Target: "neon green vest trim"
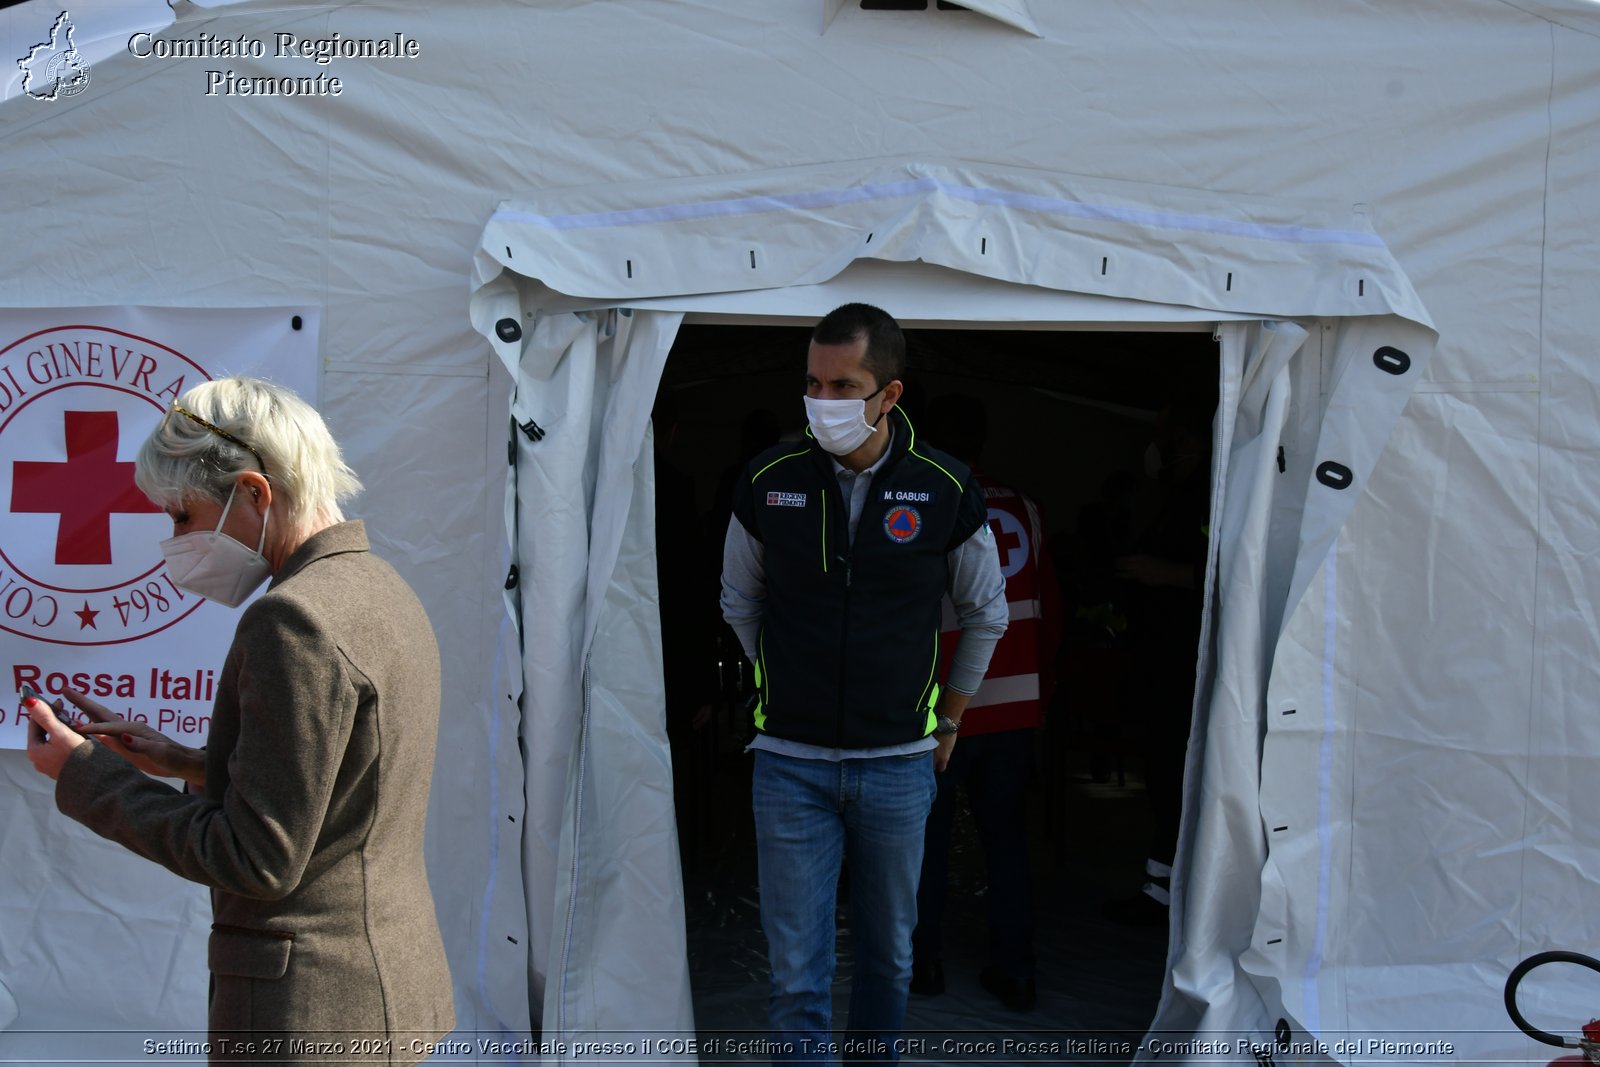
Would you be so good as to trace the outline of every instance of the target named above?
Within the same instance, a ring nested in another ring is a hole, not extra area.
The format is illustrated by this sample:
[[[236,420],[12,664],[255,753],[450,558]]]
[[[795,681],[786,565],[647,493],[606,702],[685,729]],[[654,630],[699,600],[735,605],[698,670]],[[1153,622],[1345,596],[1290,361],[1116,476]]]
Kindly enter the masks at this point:
[[[940,646],[940,633],[936,630],[933,635],[933,658],[930,667],[928,696],[926,705],[927,715],[924,736],[931,734],[935,731],[938,725],[938,719],[935,711],[942,687],[933,679],[938,667]]]
[[[762,659],[765,658],[760,644],[758,644],[758,656],[756,661],[753,665],[754,671],[754,679],[758,692],[762,689],[763,677]],[[756,730],[764,730],[766,719],[763,709],[763,702],[759,696],[753,713]]]

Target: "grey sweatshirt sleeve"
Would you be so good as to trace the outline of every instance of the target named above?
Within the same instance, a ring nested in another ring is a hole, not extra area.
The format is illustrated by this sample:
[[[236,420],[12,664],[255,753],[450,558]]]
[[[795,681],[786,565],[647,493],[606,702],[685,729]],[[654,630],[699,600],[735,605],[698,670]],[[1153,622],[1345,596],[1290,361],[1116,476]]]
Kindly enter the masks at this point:
[[[753,663],[756,659],[756,644],[764,611],[766,595],[764,563],[764,546],[749,533],[737,517],[731,517],[725,540],[721,596],[720,601],[723,617],[734,630],[746,655]]]
[[[971,696],[979,688],[995,647],[1007,628],[1009,613],[1004,580],[992,531],[986,522],[968,539],[948,554],[949,576],[948,592],[962,633],[953,655],[945,686],[957,692]]]

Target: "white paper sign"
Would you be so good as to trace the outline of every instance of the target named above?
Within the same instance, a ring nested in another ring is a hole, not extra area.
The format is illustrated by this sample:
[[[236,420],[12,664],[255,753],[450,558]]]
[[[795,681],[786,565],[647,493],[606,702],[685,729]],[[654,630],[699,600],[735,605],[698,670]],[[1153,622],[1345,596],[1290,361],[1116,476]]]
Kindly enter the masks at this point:
[[[241,609],[229,609],[176,588],[168,576],[158,543],[171,535],[171,521],[139,492],[132,477],[137,449],[182,392],[204,380],[236,374],[268,378],[316,403],[320,308],[184,309],[115,307],[111,308],[0,309],[0,667],[12,692],[25,683],[50,696],[70,685],[124,716],[144,721],[182,744],[201,745],[207,735],[216,679]],[[26,747],[26,717],[4,687],[0,692],[0,748]]]

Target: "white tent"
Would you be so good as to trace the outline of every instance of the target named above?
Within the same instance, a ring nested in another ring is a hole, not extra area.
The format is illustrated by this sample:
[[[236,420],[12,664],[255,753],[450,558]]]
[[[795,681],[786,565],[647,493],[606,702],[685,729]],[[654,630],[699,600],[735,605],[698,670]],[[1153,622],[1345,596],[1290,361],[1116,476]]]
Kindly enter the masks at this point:
[[[1600,947],[1600,832],[1581,818],[1600,758],[1600,626],[1589,607],[1600,493],[1584,471],[1600,445],[1599,329],[1600,9],[1579,0],[1428,0],[1399,4],[1224,0],[1206,5],[969,0],[968,10],[874,11],[840,0],[299,5],[250,1],[212,10],[182,3],[163,40],[262,40],[264,56],[106,58],[76,96],[0,105],[8,257],[0,270],[0,306],[322,307],[322,406],[369,487],[359,511],[427,605],[445,648],[446,688],[429,854],[463,1035],[663,1035],[693,1030],[660,687],[647,415],[682,316],[800,321],[848,299],[873,299],[914,325],[1216,324],[1221,353],[1213,496],[1213,564],[1167,986],[1155,1027],[1207,1036],[1159,1057],[1200,1061],[1286,1037],[1276,1061],[1547,1058],[1505,1026],[1499,988],[1514,962],[1539,949]],[[0,1022],[0,1058],[38,1056],[45,1027],[82,1027],[84,1000],[107,1006],[94,1024],[140,1034],[202,1026],[204,896],[64,823],[21,753],[0,752]],[[309,59],[275,55],[276,34],[376,42],[402,32],[420,47],[414,57]],[[208,69],[265,82],[337,74],[339,95],[223,95]],[[1529,1014],[1581,1022],[1597,1009],[1580,989],[1548,986]],[[1418,1054],[1405,1041],[1448,1041],[1451,1052]]]

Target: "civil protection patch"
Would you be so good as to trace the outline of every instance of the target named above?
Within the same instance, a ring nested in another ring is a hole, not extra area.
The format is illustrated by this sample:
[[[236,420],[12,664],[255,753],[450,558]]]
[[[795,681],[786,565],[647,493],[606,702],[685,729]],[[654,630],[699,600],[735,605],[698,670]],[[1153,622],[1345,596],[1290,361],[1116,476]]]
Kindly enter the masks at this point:
[[[802,507],[806,505],[807,494],[787,492],[769,491],[766,497],[766,505],[771,506],[781,506]]]
[[[910,542],[918,536],[921,530],[921,517],[916,508],[908,505],[901,505],[890,509],[886,514],[883,525],[885,533],[892,541],[902,544]]]

